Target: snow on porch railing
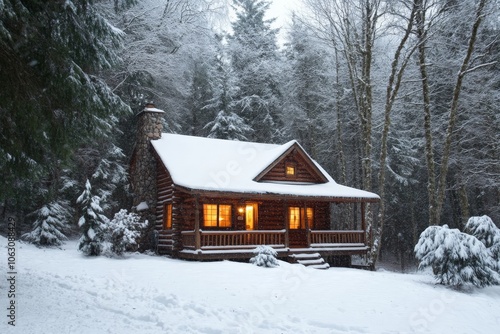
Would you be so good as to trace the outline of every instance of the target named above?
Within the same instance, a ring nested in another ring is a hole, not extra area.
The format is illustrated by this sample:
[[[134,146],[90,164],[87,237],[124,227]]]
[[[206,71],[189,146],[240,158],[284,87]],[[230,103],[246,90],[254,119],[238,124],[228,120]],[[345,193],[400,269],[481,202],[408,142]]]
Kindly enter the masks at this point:
[[[285,239],[286,229],[281,230],[258,230],[250,231],[246,230],[240,231],[204,231],[200,230],[200,243],[201,249],[222,249],[227,248],[231,249],[244,248],[253,248],[259,245],[269,245],[275,247],[285,247]],[[196,237],[195,231],[182,231],[182,241],[184,248],[191,249],[196,249],[195,241]]]
[[[359,230],[337,230],[333,231],[327,230],[310,230],[311,241],[311,245],[313,248],[315,244],[325,245],[330,244],[364,244],[365,231]]]

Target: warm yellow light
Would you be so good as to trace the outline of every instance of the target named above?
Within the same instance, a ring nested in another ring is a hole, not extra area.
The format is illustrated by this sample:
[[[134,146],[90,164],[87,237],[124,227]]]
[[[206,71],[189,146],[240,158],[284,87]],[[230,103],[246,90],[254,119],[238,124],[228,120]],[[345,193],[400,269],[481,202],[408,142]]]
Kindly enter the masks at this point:
[[[244,212],[244,208],[243,207],[239,207],[238,210],[239,213],[243,213]]]
[[[295,175],[295,167],[291,166],[287,166],[286,169],[286,174],[289,175],[293,175],[291,176]]]

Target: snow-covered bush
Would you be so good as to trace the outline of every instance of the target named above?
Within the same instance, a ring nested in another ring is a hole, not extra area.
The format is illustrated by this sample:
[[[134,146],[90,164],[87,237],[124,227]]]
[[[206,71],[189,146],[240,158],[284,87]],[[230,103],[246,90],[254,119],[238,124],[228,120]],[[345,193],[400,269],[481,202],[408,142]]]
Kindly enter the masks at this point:
[[[490,253],[491,257],[496,261],[497,266],[496,270],[500,272],[500,230],[494,223],[490,217],[484,215],[482,216],[470,217],[465,227],[464,232],[474,236],[483,243]]]
[[[263,267],[275,267],[279,266],[277,259],[277,253],[272,247],[264,245],[260,245],[252,252],[256,255],[250,259],[250,262],[255,265]]]
[[[465,284],[469,283],[479,287],[500,283],[500,279],[498,274],[495,270],[495,262],[484,245],[475,237],[461,232],[457,229],[449,229],[447,225],[441,226],[431,226],[422,232],[418,242],[414,249],[417,260],[420,262],[419,269],[431,267],[435,276],[439,283],[456,287],[460,287]]]
[[[21,238],[36,245],[43,246],[58,246],[64,243],[67,238],[64,234],[64,232],[68,227],[66,223],[72,212],[71,209],[66,201],[59,201],[61,202],[54,201],[41,207],[30,215],[36,217],[32,231],[23,235]]]
[[[140,221],[140,216],[134,213],[129,213],[124,208],[115,214],[114,218],[105,225],[104,230],[104,238],[109,247],[105,252],[118,255],[122,255],[126,251],[134,251],[137,247],[137,240],[141,234],[141,230],[147,226],[148,222],[146,221],[142,223]]]
[[[474,236],[480,241],[488,248],[492,247],[495,243],[500,243],[500,230],[493,222],[490,217],[484,215],[480,216],[470,217],[465,227],[464,232]]]
[[[97,256],[101,254],[103,250],[103,224],[107,224],[108,220],[103,214],[103,210],[100,206],[100,198],[97,196],[92,196],[90,183],[87,179],[85,189],[77,199],[77,203],[81,204],[83,213],[78,222],[82,235],[79,242],[79,250],[83,252],[86,255]]]

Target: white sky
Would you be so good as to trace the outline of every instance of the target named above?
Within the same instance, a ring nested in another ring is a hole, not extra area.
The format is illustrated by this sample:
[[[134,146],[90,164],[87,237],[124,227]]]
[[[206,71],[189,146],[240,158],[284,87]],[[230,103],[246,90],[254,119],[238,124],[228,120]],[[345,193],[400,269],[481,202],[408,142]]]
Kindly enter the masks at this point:
[[[282,45],[286,36],[287,31],[290,24],[291,23],[292,11],[298,11],[303,5],[302,0],[270,0],[271,4],[266,16],[266,19],[274,18],[276,19],[273,25],[273,28],[280,28],[280,33],[278,37],[278,44]],[[229,22],[223,22],[222,25],[222,30],[230,31],[230,26]],[[234,15],[230,10],[229,15],[229,19],[231,20],[235,19]]]
[[[271,0],[271,5],[267,13],[267,18],[276,18],[275,24],[272,26],[275,28],[280,28],[279,44],[282,44],[287,30],[290,23],[291,23],[292,11],[298,11],[302,5],[301,0]]]

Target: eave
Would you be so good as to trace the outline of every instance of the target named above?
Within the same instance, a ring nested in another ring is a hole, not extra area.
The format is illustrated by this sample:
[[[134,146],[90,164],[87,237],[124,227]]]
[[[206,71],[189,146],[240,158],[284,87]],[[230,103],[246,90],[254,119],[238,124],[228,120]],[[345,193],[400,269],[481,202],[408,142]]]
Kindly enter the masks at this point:
[[[250,192],[239,192],[219,190],[214,190],[194,189],[174,184],[175,189],[190,195],[194,197],[199,196],[209,198],[223,198],[257,200],[275,200],[298,201],[312,201],[321,202],[344,203],[377,203],[381,200],[378,198],[362,198],[348,197],[326,196],[302,195],[298,195],[275,193],[268,192],[264,193]]]

